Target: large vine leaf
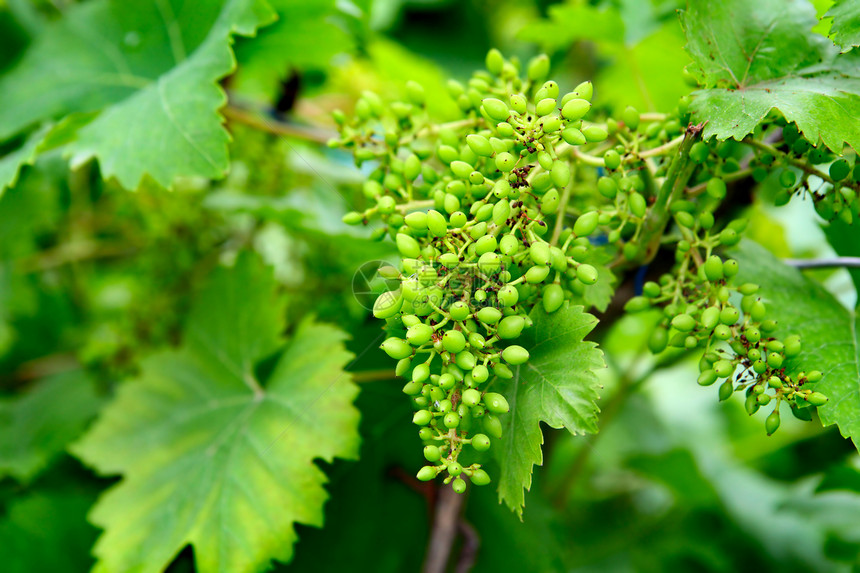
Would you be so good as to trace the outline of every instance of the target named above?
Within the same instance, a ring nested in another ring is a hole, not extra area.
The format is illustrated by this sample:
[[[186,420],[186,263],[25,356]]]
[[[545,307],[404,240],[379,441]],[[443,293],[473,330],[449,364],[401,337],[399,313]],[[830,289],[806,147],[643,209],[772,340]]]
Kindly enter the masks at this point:
[[[95,416],[101,404],[93,383],[84,372],[79,370],[53,376],[40,381],[27,393],[0,401],[0,476],[9,475],[20,481],[28,481],[46,467],[50,461],[83,432],[86,423]]]
[[[523,491],[531,488],[532,467],[543,462],[541,447],[544,438],[539,423],[543,422],[554,428],[567,428],[572,434],[597,432],[598,396],[599,383],[594,370],[605,366],[601,352],[595,343],[582,340],[597,325],[597,319],[583,311],[582,306],[567,306],[550,315],[538,308],[532,311],[533,326],[525,331],[521,339],[530,353],[529,362],[516,368],[515,377],[502,383],[498,391],[505,395],[512,411],[502,417],[503,436],[495,450],[500,465],[499,498],[521,517],[525,500]]]
[[[105,176],[114,176],[124,187],[135,188],[146,174],[166,187],[179,175],[222,177],[228,168],[227,146],[229,139],[217,110],[225,103],[225,94],[216,82],[234,69],[235,63],[230,45],[234,34],[252,35],[258,27],[271,21],[274,15],[264,0],[226,0],[210,2],[95,0],[69,9],[61,20],[45,28],[15,67],[0,79],[0,93],[4,93],[4,105],[0,107],[0,141],[39,123],[77,112],[101,112],[97,118],[79,130],[77,141],[69,146],[75,163],[98,157]]]
[[[92,430],[72,450],[83,460],[104,474],[122,474],[122,481],[102,496],[89,518],[106,530],[94,548],[98,571],[162,571],[186,544],[193,545],[197,568],[201,572],[261,571],[273,559],[289,561],[296,538],[294,523],[322,525],[326,476],[312,461],[357,457],[359,414],[352,404],[358,389],[342,369],[352,355],[343,348],[344,333],[336,328],[305,321],[285,345],[282,339],[284,304],[273,296],[276,286],[272,273],[255,258],[241,258],[233,270],[220,270],[196,300],[181,347],[145,359],[140,377],[121,386],[115,401],[107,407]],[[270,367],[260,369],[262,359]]]
[[[826,13],[824,18],[832,18],[829,36],[832,40],[844,50],[854,47],[860,46],[860,4],[854,0],[836,0],[832,7]]]
[[[775,108],[790,121],[795,122],[802,133],[815,145],[821,139],[827,147],[841,153],[844,143],[860,149],[860,125],[855,121],[860,114],[860,59],[854,53],[839,55],[827,39],[810,31],[817,21],[814,8],[806,0],[728,0],[724,2],[692,0],[681,18],[688,41],[686,48],[695,63],[689,68],[706,89],[697,91],[691,108],[693,121],[705,122],[704,137],[743,139]]]
[[[780,262],[762,247],[745,240],[733,255],[740,264],[739,281],[761,284],[761,296],[767,302],[768,315],[778,320],[781,326],[776,336],[784,336],[792,332],[802,337],[803,353],[788,364],[792,372],[818,370],[824,374],[822,380],[815,385],[815,389],[827,395],[830,401],[817,409],[824,426],[837,424],[843,436],[850,438],[860,447],[860,343],[857,312],[848,310],[818,283],[806,277],[799,271]]]

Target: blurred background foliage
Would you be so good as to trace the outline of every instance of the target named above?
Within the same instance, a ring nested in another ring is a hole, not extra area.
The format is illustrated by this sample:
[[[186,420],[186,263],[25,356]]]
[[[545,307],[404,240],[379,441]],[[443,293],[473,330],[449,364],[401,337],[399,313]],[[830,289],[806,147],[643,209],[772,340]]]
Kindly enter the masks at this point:
[[[241,251],[254,250],[272,267],[287,301],[289,325],[309,315],[337,324],[353,335],[349,347],[360,357],[350,368],[360,374],[361,460],[324,465],[330,481],[324,529],[301,526],[294,559],[278,571],[415,571],[422,563],[432,514],[432,491],[411,477],[422,451],[409,421],[412,414],[385,356],[367,343],[378,338],[379,326],[367,313],[370,285],[355,272],[364,262],[393,257],[391,245],[368,240],[369,231],[343,225],[340,218],[360,196],[361,175],[346,154],[321,146],[332,127],[331,110],[349,108],[363,89],[397,98],[410,78],[425,85],[431,113],[444,120],[456,109],[444,86],[448,77],[465,80],[492,46],[523,59],[546,50],[564,92],[586,78],[595,81],[595,106],[613,109],[632,104],[642,111],[669,110],[689,91],[681,72],[688,61],[676,11],[684,3],[674,0],[533,1],[529,0],[271,0],[281,20],[235,43],[238,70],[222,82],[229,93],[230,173],[224,180],[185,179],[168,192],[149,179],[132,193],[103,178],[92,160],[72,169],[56,154],[44,154],[0,200],[0,543],[4,571],[84,571],[93,563],[89,553],[98,531],[84,519],[95,497],[113,481],[96,476],[66,452],[117,385],[138,372],[141,358],[177,342],[194,291],[216,265],[234,260]],[[481,541],[473,571],[847,571],[860,569],[860,458],[835,429],[785,420],[782,431],[769,439],[743,411],[739,399],[723,405],[695,385],[695,357],[658,365],[645,349],[648,315],[603,321],[596,335],[608,357],[600,435],[582,438],[546,428],[546,463],[536,474],[522,523],[498,503],[492,487],[470,491],[466,516]],[[748,209],[753,238],[779,256],[826,255],[829,248],[808,204],[775,210],[763,207],[754,195]],[[76,3],[71,0],[0,1],[0,71],[10,69],[38,31]],[[291,125],[299,135],[278,135],[244,124],[250,112]],[[845,272],[821,276],[846,302],[854,293]],[[193,570],[193,556],[186,550],[169,570]],[[770,194],[767,180],[755,194]]]

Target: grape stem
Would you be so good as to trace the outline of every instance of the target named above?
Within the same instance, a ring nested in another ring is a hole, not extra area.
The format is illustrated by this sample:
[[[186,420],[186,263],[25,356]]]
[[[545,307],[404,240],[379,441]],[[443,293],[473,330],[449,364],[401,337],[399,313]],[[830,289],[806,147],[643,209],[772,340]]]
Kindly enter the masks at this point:
[[[833,268],[833,267],[860,268],[860,257],[854,257],[847,256],[843,257],[839,257],[816,259],[783,259],[782,262],[789,266],[800,269]]]
[[[323,144],[338,136],[337,132],[322,128],[296,125],[266,117],[259,116],[248,110],[232,105],[228,105],[222,109],[222,113],[229,120],[244,124],[250,127],[277,135],[286,136]]]
[[[860,185],[856,184],[852,184],[848,181],[837,182],[828,174],[817,169],[809,163],[796,158],[784,152],[769,144],[753,139],[745,139],[741,142],[753,148],[761,150],[776,156],[783,157],[793,166],[811,175],[813,175],[835,186],[845,186],[856,190],[860,189]]]

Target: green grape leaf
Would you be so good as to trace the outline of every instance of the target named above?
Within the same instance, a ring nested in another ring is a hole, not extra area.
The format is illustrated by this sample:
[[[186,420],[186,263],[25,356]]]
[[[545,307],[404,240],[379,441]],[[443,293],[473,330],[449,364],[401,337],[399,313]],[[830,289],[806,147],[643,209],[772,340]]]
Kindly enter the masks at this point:
[[[587,40],[620,43],[624,42],[625,25],[618,10],[612,7],[599,8],[580,3],[558,4],[550,6],[547,11],[548,19],[529,22],[518,32],[518,37],[523,40],[540,44],[544,51],[553,52],[568,46],[576,41]]]
[[[272,274],[256,257],[243,256],[233,269],[219,269],[194,302],[181,348],[161,352],[143,361],[141,376],[120,386],[117,397],[72,451],[102,474],[122,475],[122,480],[100,498],[89,518],[106,530],[93,550],[99,561],[95,571],[161,571],[188,543],[193,546],[197,569],[202,572],[262,570],[273,560],[289,561],[296,538],[294,523],[322,525],[326,476],[313,461],[357,457],[359,415],[352,403],[359,389],[343,369],[352,356],[342,345],[346,334],[335,328],[306,320],[286,343],[282,339],[284,302],[275,296],[277,286]]]
[[[743,139],[773,110],[779,110],[790,122],[796,122],[803,135],[815,145],[821,139],[827,147],[841,153],[844,143],[860,149],[860,125],[855,120],[860,114],[860,59],[854,53],[839,55],[826,39],[810,31],[817,21],[814,8],[805,0],[765,0],[754,2],[731,0],[719,3],[699,0],[690,3],[681,16],[687,39],[686,49],[695,62],[688,68],[706,89],[697,91],[690,108],[693,122],[706,122],[703,137]]]
[[[18,396],[0,401],[0,427],[4,429],[0,434],[0,477],[9,475],[20,481],[29,481],[48,465],[51,460],[64,450],[66,446],[82,433],[88,421],[96,415],[102,401],[96,393],[94,384],[83,371],[78,370],[49,377],[39,381],[31,390]]]
[[[752,282],[761,285],[760,293],[767,306],[769,317],[778,320],[780,327],[775,336],[784,336],[794,333],[802,337],[803,352],[788,363],[788,372],[819,370],[824,374],[822,379],[814,388],[828,396],[829,401],[817,409],[823,426],[836,424],[843,436],[850,438],[860,446],[860,340],[857,335],[860,323],[856,312],[849,311],[818,283],[805,276],[799,271],[780,262],[762,247],[749,241],[743,241],[732,256],[738,260],[741,271],[738,276],[739,282]]]
[[[503,436],[494,449],[501,469],[498,484],[499,498],[521,517],[525,501],[524,490],[530,489],[533,465],[541,465],[543,460],[541,448],[543,437],[540,425],[541,421],[554,428],[566,428],[573,434],[596,433],[600,383],[594,371],[605,366],[601,352],[595,343],[582,340],[597,325],[597,319],[583,311],[582,306],[566,306],[551,315],[536,307],[532,312],[533,326],[523,332],[520,343],[530,351],[529,362],[515,369],[515,376],[510,380],[499,380],[497,391],[505,395],[511,408],[509,413],[502,416]]]
[[[16,186],[21,171],[25,165],[33,165],[40,154],[62,146],[71,141],[79,128],[90,122],[94,114],[71,114],[55,125],[47,124],[30,135],[22,146],[0,159],[0,197],[6,189]]]
[[[106,177],[114,177],[126,188],[135,188],[146,174],[165,187],[177,176],[223,177],[229,167],[227,147],[230,138],[217,111],[225,102],[225,94],[216,82],[233,71],[235,63],[230,45],[233,34],[249,35],[275,17],[263,0],[223,0],[218,2],[198,3],[103,0],[96,0],[71,7],[60,21],[44,29],[14,68],[0,78],[0,93],[4,93],[4,104],[0,109],[0,141],[39,123],[60,118],[75,112],[101,112],[97,118],[79,130],[77,140],[68,147],[75,164],[96,156]]]
[[[844,50],[860,46],[860,4],[854,0],[836,0],[832,7],[826,12],[825,17],[832,19],[829,35],[833,42],[839,46]]]
[[[16,498],[7,506],[0,522],[0,545],[3,549],[3,573],[31,573],[37,571],[88,571],[93,565],[90,549],[97,536],[97,530],[86,523],[85,516],[95,497],[86,487],[75,486],[66,490],[40,489]],[[63,476],[64,481],[69,481],[69,476]]]
[[[325,68],[335,54],[349,50],[352,46],[351,37],[332,20],[337,13],[335,0],[311,2],[296,0],[270,0],[269,3],[278,15],[278,21],[260,31],[256,37],[248,40],[240,39],[235,48],[239,69],[230,86],[245,95],[262,97],[272,101],[277,97],[278,85],[293,71]]]

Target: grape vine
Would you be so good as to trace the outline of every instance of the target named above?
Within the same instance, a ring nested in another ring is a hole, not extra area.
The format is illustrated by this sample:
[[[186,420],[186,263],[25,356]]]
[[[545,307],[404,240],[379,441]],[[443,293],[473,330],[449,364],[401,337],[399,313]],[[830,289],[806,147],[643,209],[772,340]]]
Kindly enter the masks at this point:
[[[774,117],[757,137],[738,142],[702,141],[702,126],[690,123],[689,98],[683,98],[671,114],[641,114],[629,106],[613,119],[592,112],[593,85],[587,80],[565,94],[549,76],[550,59],[542,54],[524,65],[494,49],[487,54],[485,70],[476,72],[465,85],[451,79],[447,86],[463,117],[450,123],[434,124],[425,111],[424,88],[414,81],[406,84],[406,100],[389,102],[365,91],[355,106],[355,118],[335,111],[340,136],[329,144],[351,150],[359,167],[369,162],[374,168],[362,188],[366,205],[345,215],[344,222],[363,226],[380,219],[372,237],[393,239],[402,258],[400,268],[382,267],[379,274],[398,285],[378,297],[372,313],[384,321],[388,336],[381,347],[397,363],[396,374],[408,380],[402,391],[411,398],[427,463],[416,475],[426,481],[441,476],[460,494],[471,484],[484,485],[492,480],[474,453],[484,452],[503,434],[500,419],[511,409],[505,397],[492,389],[496,379],[511,379],[518,367],[527,367],[530,351],[516,342],[536,308],[550,314],[571,303],[605,307],[598,289],[611,287],[611,277],[648,264],[660,253],[674,249],[675,266],[647,283],[624,305],[627,313],[659,308],[663,314],[648,343],[655,355],[668,349],[703,350],[698,383],[706,387],[720,380],[719,400],[744,391],[749,415],[767,406],[766,432],[771,435],[780,425],[779,404],[786,401],[797,418],[810,420],[810,407],[824,404],[828,397],[812,389],[822,375],[817,371],[790,374],[785,365],[802,350],[800,336],[780,338],[754,283],[737,284],[738,264],[725,253],[739,242],[747,223],[743,218],[720,225],[715,214],[729,193],[727,184],[749,172],[758,180],[779,169],[785,203],[792,193],[812,192],[820,213],[856,216],[856,182],[845,184],[839,193],[811,187],[813,169],[804,167],[827,160],[827,154],[813,147],[780,117]],[[836,186],[849,175],[849,165],[840,159],[818,180]],[[786,149],[779,149],[766,141],[780,127]]]

